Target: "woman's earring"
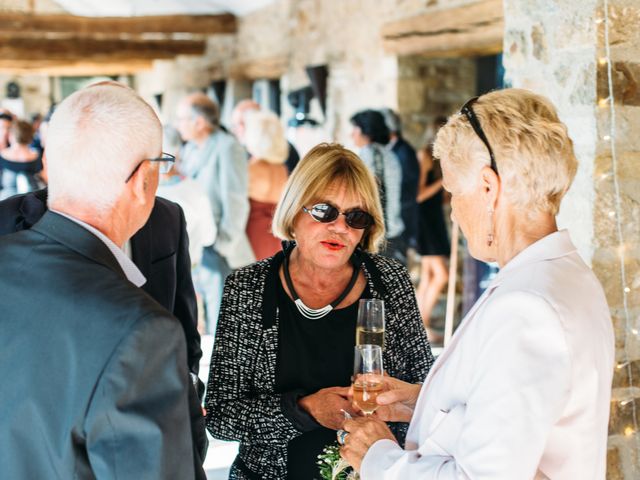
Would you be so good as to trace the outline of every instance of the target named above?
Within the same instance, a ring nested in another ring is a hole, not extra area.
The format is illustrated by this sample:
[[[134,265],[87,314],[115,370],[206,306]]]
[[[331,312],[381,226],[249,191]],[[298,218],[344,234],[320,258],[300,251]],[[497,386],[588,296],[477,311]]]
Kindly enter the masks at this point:
[[[491,247],[494,241],[494,223],[493,218],[494,210],[490,207],[488,208],[489,216],[489,232],[487,236],[487,246]]]

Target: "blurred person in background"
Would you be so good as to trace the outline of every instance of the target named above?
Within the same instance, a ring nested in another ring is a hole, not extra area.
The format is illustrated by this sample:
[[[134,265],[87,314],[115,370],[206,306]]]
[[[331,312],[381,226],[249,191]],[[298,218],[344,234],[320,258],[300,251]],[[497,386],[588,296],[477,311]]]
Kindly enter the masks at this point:
[[[248,185],[248,163],[245,151],[233,136],[220,129],[218,105],[203,93],[194,93],[182,99],[177,108],[177,128],[182,138],[186,143],[182,151],[180,171],[200,184],[208,197],[217,231],[217,236],[214,245],[204,249],[202,262],[201,277],[205,288],[204,297],[207,332],[214,335],[225,279],[233,270],[253,262],[255,258],[246,233],[246,229],[249,212]]]
[[[420,163],[420,171],[419,188],[417,196],[419,216],[417,242],[417,251],[421,257],[420,281],[416,292],[419,306],[424,325],[428,330],[429,338],[436,342],[440,342],[444,339],[442,334],[431,331],[431,315],[441,293],[447,284],[449,276],[448,274],[447,259],[450,253],[450,242],[443,208],[444,192],[442,184],[442,176],[438,165],[433,160],[433,140],[417,152]],[[446,124],[446,118],[437,118],[434,125],[434,138],[439,128]]]
[[[189,178],[179,173],[180,155],[180,150],[182,146],[180,135],[176,129],[167,125],[163,129],[163,150],[176,157],[176,161],[169,172],[160,176],[160,181],[156,195],[179,204],[184,213],[189,241],[189,250],[192,267],[196,268],[200,265],[204,248],[214,244],[216,237],[216,228],[208,199],[200,184]]]
[[[378,182],[380,198],[383,210],[386,233],[386,243],[380,253],[394,258],[406,265],[406,254],[407,248],[403,239],[404,225],[401,214],[401,195],[402,173],[399,162],[395,155],[383,146],[389,143],[390,135],[382,113],[374,110],[363,110],[352,116],[350,120],[352,125],[351,137],[354,143],[359,149],[359,156],[373,173]]]
[[[256,112],[261,110],[260,104],[251,99],[245,99],[237,103],[232,113],[232,125],[231,130],[238,139],[241,144],[246,146],[245,141],[246,122],[245,119],[247,115],[252,112]],[[298,164],[300,157],[298,152],[294,145],[287,140],[288,149],[285,163],[289,172],[292,172],[296,165]]]
[[[288,170],[284,164],[288,150],[283,128],[277,116],[269,112],[254,111],[247,114],[245,121],[245,145],[250,155],[249,168],[249,189],[250,213],[247,225],[247,233],[257,261],[273,255],[281,249],[281,241],[273,235],[271,227],[274,212],[288,178]]]
[[[416,198],[417,197],[420,169],[416,152],[409,142],[406,141],[402,135],[402,127],[401,120],[398,114],[389,108],[386,108],[381,110],[390,133],[390,140],[387,146],[395,155],[399,162],[402,174],[401,189],[401,215],[405,229],[403,234],[405,246],[416,248],[418,225],[418,210]]]
[[[13,122],[13,115],[8,111],[4,109],[0,109],[0,151],[6,149],[10,145],[9,138],[9,131],[11,126]]]
[[[37,174],[42,170],[42,165],[39,152],[30,146],[33,140],[33,128],[27,121],[15,120],[9,129],[9,146],[0,151],[0,166],[2,178],[0,182],[0,199],[7,198],[18,193],[26,193],[37,189],[41,187]]]

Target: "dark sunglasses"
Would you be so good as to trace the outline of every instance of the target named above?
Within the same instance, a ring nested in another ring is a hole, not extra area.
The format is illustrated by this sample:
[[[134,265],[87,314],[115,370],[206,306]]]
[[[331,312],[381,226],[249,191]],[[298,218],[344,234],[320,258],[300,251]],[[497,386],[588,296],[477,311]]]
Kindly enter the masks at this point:
[[[461,114],[465,115],[476,134],[485,145],[490,155],[491,167],[497,175],[498,173],[498,169],[492,149],[476,115],[471,106],[478,100],[478,97],[473,97],[464,104],[460,111]]]
[[[348,226],[355,229],[364,229],[370,226],[374,223],[373,217],[367,212],[363,210],[356,209],[345,212],[341,212],[335,207],[327,203],[319,203],[314,205],[309,209],[303,206],[302,210],[307,213],[316,221],[322,223],[330,223],[336,220],[339,215],[344,215]]]
[[[128,183],[129,181],[138,170],[144,161],[159,162],[159,174],[166,174],[170,172],[171,168],[175,161],[175,156],[164,152],[162,152],[161,157],[142,159],[124,182]]]

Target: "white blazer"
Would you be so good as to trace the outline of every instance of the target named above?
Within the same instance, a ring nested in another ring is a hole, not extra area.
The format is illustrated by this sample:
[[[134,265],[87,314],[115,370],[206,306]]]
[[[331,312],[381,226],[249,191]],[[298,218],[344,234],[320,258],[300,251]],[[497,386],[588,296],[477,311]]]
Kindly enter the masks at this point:
[[[479,479],[506,480],[535,479],[574,480],[605,479],[607,431],[614,360],[614,336],[608,307],[601,286],[593,273],[579,256],[566,231],[560,231],[537,241],[512,259],[501,271],[464,319],[448,346],[435,363],[423,385],[409,429],[404,450],[390,440],[380,440],[369,449],[362,463],[361,474],[362,480],[389,479]]]

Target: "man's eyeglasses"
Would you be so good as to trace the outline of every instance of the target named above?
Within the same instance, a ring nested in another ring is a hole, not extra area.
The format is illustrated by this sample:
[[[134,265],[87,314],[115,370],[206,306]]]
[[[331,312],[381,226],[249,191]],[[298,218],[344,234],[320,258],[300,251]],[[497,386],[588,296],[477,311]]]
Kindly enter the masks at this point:
[[[471,106],[478,100],[478,97],[473,97],[464,104],[460,111],[461,114],[465,115],[476,134],[485,145],[490,155],[491,167],[497,175],[498,174],[498,170],[493,151],[476,115]]]
[[[166,174],[170,172],[171,168],[175,161],[175,156],[167,153],[163,152],[160,157],[153,158],[149,158],[141,160],[125,181],[127,184],[129,181],[138,170],[144,161],[159,162],[159,172],[162,174]]]
[[[374,223],[373,217],[367,212],[363,210],[356,209],[345,212],[341,212],[335,207],[327,203],[319,203],[314,205],[309,209],[303,206],[302,210],[307,213],[316,221],[322,223],[330,223],[336,220],[339,215],[344,215],[348,226],[355,229],[364,229],[370,226]]]

